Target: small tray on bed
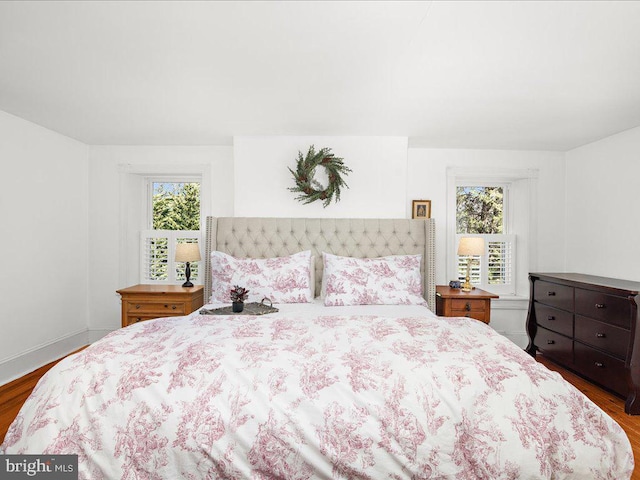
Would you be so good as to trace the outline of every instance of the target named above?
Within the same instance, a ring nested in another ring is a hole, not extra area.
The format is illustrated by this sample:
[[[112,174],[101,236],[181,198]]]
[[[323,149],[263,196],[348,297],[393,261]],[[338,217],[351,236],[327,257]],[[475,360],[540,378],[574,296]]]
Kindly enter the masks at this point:
[[[198,312],[202,315],[261,315],[278,312],[278,309],[270,305],[260,302],[253,302],[249,303],[245,303],[244,308],[242,312],[232,312],[232,306],[228,306],[212,309],[202,309]]]

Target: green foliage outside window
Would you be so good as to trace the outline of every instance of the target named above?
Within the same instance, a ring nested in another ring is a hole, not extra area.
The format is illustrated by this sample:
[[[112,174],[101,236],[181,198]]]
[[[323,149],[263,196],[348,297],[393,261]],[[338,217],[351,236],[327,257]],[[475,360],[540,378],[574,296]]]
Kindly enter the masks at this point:
[[[456,212],[457,234],[499,234],[503,233],[503,187],[459,186],[456,192]]]
[[[154,182],[153,187],[153,230],[200,230],[200,183],[166,183]]]
[[[157,230],[170,230],[174,231],[187,230],[200,230],[200,183],[172,182],[154,182],[152,197],[153,222],[152,229]],[[148,279],[155,281],[166,281],[169,277],[169,238],[160,237],[147,240],[146,250],[149,259],[148,272]],[[183,281],[185,277],[184,270],[185,265],[181,263],[176,266],[176,280]],[[195,281],[198,277],[199,262],[192,262],[191,267],[191,279]],[[171,235],[172,242],[176,241],[180,243],[193,241],[185,238],[175,238]]]

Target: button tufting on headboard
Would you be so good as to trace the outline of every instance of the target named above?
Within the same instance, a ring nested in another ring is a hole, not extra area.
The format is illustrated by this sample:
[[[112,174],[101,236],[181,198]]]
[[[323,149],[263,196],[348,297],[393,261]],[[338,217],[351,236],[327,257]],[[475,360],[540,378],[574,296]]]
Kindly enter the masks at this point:
[[[423,290],[430,308],[435,311],[435,223],[433,219],[420,220],[398,219],[321,219],[285,218],[207,217],[206,224],[205,257],[205,289],[207,298],[211,291],[210,251],[218,250],[239,257],[263,258],[288,255],[305,250],[311,250],[316,257],[315,290],[319,296],[322,278],[322,252],[345,256],[364,257],[375,257],[398,254],[422,254]]]

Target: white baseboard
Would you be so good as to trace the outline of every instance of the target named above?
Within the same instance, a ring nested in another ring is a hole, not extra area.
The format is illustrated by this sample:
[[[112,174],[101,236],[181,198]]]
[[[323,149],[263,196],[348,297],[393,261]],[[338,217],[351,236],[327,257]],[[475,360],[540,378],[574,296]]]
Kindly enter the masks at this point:
[[[59,359],[80,348],[96,341],[111,331],[109,330],[92,330],[84,329],[53,341],[49,343],[36,347],[26,352],[4,360],[0,364],[0,385],[4,385],[33,371],[49,363]]]

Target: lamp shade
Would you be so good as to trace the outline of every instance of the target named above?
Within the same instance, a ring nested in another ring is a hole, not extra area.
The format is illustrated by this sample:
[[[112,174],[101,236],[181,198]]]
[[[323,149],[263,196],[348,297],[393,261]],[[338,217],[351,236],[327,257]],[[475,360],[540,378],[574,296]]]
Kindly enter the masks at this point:
[[[176,246],[175,262],[195,262],[201,260],[200,250],[198,243],[178,243]]]
[[[462,237],[459,242],[457,254],[463,256],[469,256],[484,255],[485,243],[484,238],[478,237]]]

